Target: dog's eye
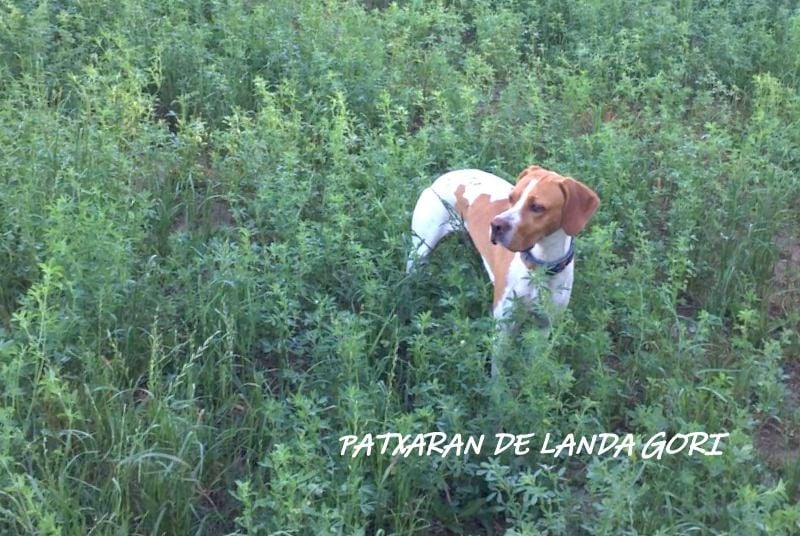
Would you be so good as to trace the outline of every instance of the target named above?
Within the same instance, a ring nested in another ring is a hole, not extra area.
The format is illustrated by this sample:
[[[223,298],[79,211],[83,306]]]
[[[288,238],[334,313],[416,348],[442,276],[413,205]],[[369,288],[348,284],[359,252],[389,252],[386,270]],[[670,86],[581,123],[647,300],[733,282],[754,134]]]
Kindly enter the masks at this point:
[[[531,203],[529,206],[529,210],[532,212],[536,213],[540,213],[544,212],[545,208],[541,205],[537,203]]]
[[[512,205],[516,204],[516,200],[514,199],[513,194],[510,194],[508,198],[509,203]]]

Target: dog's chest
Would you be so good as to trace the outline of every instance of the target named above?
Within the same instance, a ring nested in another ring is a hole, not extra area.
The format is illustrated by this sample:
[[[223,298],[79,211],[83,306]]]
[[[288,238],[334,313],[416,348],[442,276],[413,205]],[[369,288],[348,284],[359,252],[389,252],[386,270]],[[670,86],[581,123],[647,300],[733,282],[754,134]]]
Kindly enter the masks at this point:
[[[494,313],[497,318],[503,317],[516,299],[521,300],[527,304],[531,305],[539,303],[547,308],[548,304],[537,300],[544,300],[551,303],[556,309],[563,309],[569,303],[573,279],[573,267],[571,263],[564,270],[554,275],[539,274],[536,269],[530,271],[517,254],[509,264],[505,285],[502,289],[497,287],[498,281],[494,281],[496,299],[494,305]]]

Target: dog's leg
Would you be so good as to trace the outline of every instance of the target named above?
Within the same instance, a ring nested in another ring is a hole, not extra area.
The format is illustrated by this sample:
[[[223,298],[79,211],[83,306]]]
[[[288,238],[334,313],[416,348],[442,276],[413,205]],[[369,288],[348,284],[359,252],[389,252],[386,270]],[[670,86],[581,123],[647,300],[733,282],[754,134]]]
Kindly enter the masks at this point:
[[[440,240],[455,229],[452,223],[452,210],[445,205],[443,201],[432,188],[426,188],[419,197],[412,216],[412,248],[406,266],[406,272],[410,274],[416,262],[424,260],[435,247]]]
[[[493,338],[491,368],[492,377],[496,378],[506,361],[505,357],[509,354],[520,355],[524,363],[529,366],[533,357],[523,349],[514,346],[515,342],[519,340],[521,326],[527,326],[531,324],[538,329],[541,340],[549,339],[552,319],[558,308],[553,306],[543,308],[534,293],[532,297],[528,296],[524,297],[506,296],[498,303],[493,312],[496,323],[496,331]]]

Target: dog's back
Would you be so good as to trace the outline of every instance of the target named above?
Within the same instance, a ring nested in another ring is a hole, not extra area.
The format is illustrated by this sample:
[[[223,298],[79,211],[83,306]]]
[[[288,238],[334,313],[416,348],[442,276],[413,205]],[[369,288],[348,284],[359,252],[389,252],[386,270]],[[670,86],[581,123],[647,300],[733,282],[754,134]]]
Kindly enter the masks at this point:
[[[491,267],[494,256],[512,257],[513,253],[503,248],[493,247],[490,240],[490,223],[494,217],[508,208],[508,195],[513,187],[510,183],[492,174],[474,169],[466,169],[449,172],[436,179],[432,185],[424,190],[417,201],[412,218],[413,248],[407,264],[407,271],[411,271],[415,261],[426,258],[441,239],[459,227],[459,219],[463,222],[483,260],[490,277],[494,282],[494,275]]]

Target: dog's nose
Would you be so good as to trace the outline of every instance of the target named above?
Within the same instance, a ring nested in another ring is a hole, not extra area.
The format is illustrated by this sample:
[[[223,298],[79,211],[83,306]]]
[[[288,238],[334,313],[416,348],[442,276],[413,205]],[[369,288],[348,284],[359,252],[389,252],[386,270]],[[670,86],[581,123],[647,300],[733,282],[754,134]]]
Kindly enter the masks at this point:
[[[497,244],[498,240],[502,240],[503,236],[508,232],[511,226],[509,222],[504,219],[499,217],[495,217],[490,224],[491,228],[491,240],[493,244]]]

